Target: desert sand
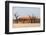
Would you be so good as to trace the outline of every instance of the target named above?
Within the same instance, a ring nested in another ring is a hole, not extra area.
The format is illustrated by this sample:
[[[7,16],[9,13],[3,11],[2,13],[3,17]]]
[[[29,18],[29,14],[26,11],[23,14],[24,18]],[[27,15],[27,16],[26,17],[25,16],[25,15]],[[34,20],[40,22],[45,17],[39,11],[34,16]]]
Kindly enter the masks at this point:
[[[24,27],[39,27],[40,25],[40,23],[17,23],[19,24],[15,23],[13,24],[13,28],[17,28]]]

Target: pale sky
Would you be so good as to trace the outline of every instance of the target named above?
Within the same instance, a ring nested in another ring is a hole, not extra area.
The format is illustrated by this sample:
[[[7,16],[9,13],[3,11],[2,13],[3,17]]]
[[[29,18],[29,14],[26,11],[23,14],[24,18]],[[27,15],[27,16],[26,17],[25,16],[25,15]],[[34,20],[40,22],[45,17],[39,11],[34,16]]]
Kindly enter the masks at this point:
[[[30,16],[40,16],[40,8],[30,7],[13,7],[13,15],[17,14],[15,15],[20,16],[25,16],[29,15]]]

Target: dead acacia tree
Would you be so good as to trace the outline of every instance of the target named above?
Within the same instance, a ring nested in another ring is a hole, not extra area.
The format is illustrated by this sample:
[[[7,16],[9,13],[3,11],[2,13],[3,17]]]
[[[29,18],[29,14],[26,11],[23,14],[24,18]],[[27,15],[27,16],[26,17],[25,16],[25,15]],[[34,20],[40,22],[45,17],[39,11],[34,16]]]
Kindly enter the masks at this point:
[[[15,14],[16,20],[17,24],[18,23],[18,19],[16,18],[18,18],[17,14]]]

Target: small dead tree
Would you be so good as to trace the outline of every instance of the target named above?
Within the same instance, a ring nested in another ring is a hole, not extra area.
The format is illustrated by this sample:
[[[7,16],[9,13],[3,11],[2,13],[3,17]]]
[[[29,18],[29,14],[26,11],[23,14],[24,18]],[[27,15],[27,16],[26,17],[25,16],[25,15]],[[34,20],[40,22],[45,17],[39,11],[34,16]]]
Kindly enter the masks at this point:
[[[18,18],[17,14],[15,14],[16,20],[17,24],[18,23],[18,19],[16,18]]]

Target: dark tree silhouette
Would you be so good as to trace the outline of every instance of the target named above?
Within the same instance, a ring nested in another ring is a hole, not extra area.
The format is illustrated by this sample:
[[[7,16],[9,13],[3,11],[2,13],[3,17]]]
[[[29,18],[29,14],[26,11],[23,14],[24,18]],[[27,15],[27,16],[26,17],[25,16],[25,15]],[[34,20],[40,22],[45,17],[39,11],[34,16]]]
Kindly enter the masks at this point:
[[[16,18],[18,18],[17,14],[15,14],[16,20],[17,24],[18,23],[18,19]]]

